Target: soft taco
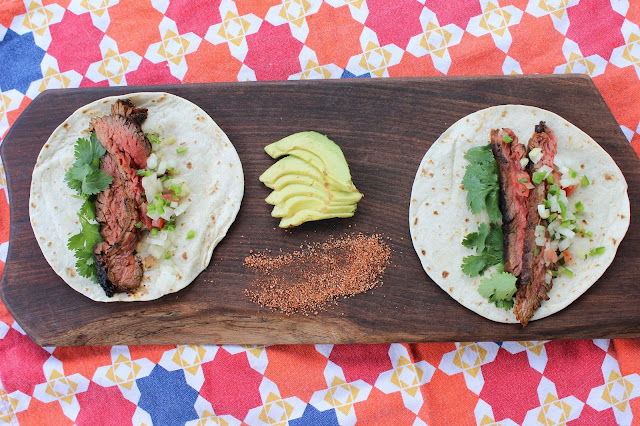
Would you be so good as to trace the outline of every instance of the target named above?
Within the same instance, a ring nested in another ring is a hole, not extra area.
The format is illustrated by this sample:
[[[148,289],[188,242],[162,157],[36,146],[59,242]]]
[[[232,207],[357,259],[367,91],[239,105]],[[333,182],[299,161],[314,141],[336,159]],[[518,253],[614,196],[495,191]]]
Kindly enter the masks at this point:
[[[497,322],[514,323],[544,318],[568,306],[597,281],[612,262],[630,223],[630,208],[626,181],[614,161],[591,137],[563,118],[546,110],[524,105],[502,105],[481,110],[462,118],[445,131],[428,150],[418,169],[413,186],[410,207],[410,229],[414,246],[428,276],[460,304],[484,317]],[[486,189],[477,177],[465,177],[470,164],[487,156],[496,162],[475,165],[495,170],[499,178],[500,192],[470,193],[475,181],[482,192]],[[484,259],[476,255],[486,245],[501,244],[500,256],[490,252]],[[488,278],[500,278],[493,295],[486,294]],[[494,208],[483,210],[473,205],[480,200],[494,203]],[[512,292],[506,291],[504,276],[511,277],[515,285]],[[507,302],[493,299],[501,291],[506,294]]]
[[[208,266],[214,249],[227,232],[239,210],[244,190],[244,179],[240,160],[231,142],[210,116],[192,102],[168,93],[145,92],[100,99],[78,109],[56,129],[42,148],[33,171],[30,195],[30,217],[35,236],[46,259],[57,274],[73,289],[96,301],[141,301],[155,299],[186,287]]]

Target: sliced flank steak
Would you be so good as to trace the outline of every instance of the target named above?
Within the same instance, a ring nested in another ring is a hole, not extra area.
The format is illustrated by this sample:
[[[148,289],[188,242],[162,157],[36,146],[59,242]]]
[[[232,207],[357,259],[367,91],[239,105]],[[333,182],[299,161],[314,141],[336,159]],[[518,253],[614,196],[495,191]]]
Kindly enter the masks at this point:
[[[536,246],[535,228],[543,223],[538,211],[538,205],[543,204],[547,196],[550,184],[544,180],[530,191],[528,199],[528,212],[524,246],[522,270],[518,280],[518,287],[514,309],[514,313],[519,321],[526,326],[533,314],[540,306],[543,300],[548,300],[548,293],[552,286],[551,280],[544,279],[548,269],[554,269],[554,265],[550,263],[549,259],[545,259],[545,248]],[[557,139],[553,131],[543,121],[535,126],[535,132],[528,144],[528,152],[540,147],[542,155],[537,163],[530,162],[527,166],[527,170],[531,176],[545,166],[553,169],[555,156],[557,152]]]
[[[136,173],[136,169],[146,167],[147,159],[151,151],[151,146],[140,126],[146,115],[146,110],[135,108],[131,102],[119,100],[112,107],[112,115],[92,119],[91,126],[98,140],[107,151],[100,161],[100,169],[114,178],[111,185],[97,196],[95,205],[96,219],[100,225],[100,233],[104,241],[94,246],[94,255],[99,282],[108,297],[119,291],[131,291],[140,286],[143,273],[141,261],[135,250],[140,237],[140,229],[135,226],[141,219],[140,211],[143,191],[140,178]]]
[[[527,224],[529,184],[529,176],[522,166],[521,160],[526,157],[526,148],[518,142],[518,138],[511,129],[504,128],[502,132],[497,129],[491,130],[491,149],[499,167],[499,176],[500,192],[499,205],[503,218],[503,258],[505,265],[505,271],[519,277],[522,270],[522,262],[524,247],[525,232]]]

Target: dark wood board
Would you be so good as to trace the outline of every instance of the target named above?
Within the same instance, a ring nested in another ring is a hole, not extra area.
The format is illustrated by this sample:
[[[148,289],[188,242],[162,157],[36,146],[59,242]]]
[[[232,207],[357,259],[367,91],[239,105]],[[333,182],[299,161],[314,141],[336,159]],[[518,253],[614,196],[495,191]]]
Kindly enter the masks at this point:
[[[640,337],[640,274],[636,254],[640,249],[640,223],[633,213],[630,228],[611,267],[595,285],[565,310],[527,326],[496,323],[482,318],[457,303],[427,277],[412,246],[409,233],[408,210],[413,179],[423,155],[442,132],[459,118],[487,106],[509,103],[529,104],[556,112],[587,132],[610,153],[627,178],[632,213],[640,208],[640,162],[591,80],[584,75],[467,77],[289,82],[236,83],[57,90],[45,92],[30,104],[11,129],[1,148],[9,185],[11,221],[9,254],[0,286],[1,299],[24,330],[40,345],[182,344],[256,344],[520,340]],[[214,252],[210,266],[186,289],[151,302],[127,303],[96,303],[73,291],[48,266],[33,235],[28,216],[28,202],[31,174],[39,151],[52,131],[77,108],[101,97],[136,91],[167,91],[193,101],[209,113],[234,143],[242,162],[245,176],[245,196],[237,219]],[[303,242],[324,241],[327,237],[353,231],[382,234],[391,238],[392,264],[384,275],[384,286],[343,301],[316,316],[287,316],[256,306],[243,295],[253,276],[242,265],[250,250],[296,251]],[[263,152],[264,145],[303,129],[321,131],[340,144],[349,163],[355,184],[365,195],[354,218],[309,223],[292,230],[280,230],[264,199],[270,192],[257,179],[274,161]]]

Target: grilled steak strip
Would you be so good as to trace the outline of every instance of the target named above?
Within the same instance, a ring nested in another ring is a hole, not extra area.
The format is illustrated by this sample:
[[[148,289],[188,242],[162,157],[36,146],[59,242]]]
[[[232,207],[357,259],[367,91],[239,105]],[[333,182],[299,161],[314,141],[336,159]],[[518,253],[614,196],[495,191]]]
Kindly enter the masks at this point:
[[[91,127],[95,132],[98,139],[107,152],[117,157],[121,165],[131,167],[135,175],[135,169],[141,169],[146,168],[147,159],[151,151],[151,146],[149,141],[142,130],[139,124],[122,115],[110,115],[91,119]]]
[[[121,115],[127,118],[139,126],[146,120],[147,116],[147,109],[143,108],[136,108],[134,104],[130,100],[124,99],[119,99],[112,105],[111,110],[111,115]],[[151,146],[149,145],[144,147],[148,149],[146,154],[150,154],[151,150]]]
[[[140,231],[135,225],[141,218],[140,209],[142,198],[142,188],[140,178],[136,173],[136,169],[146,167],[146,161],[151,149],[149,142],[140,126],[146,115],[146,110],[137,108],[129,101],[119,100],[112,107],[112,115],[92,119],[91,126],[98,140],[107,151],[100,161],[100,169],[113,177],[111,186],[97,195],[95,205],[96,219],[100,225],[100,233],[104,241],[94,246],[94,256],[98,279],[107,296],[111,297],[117,291],[131,291],[140,286],[143,272],[141,261],[135,250],[140,237]]]
[[[555,266],[545,264],[544,247],[540,248],[538,255],[534,256],[536,247],[535,238],[535,227],[541,224],[542,220],[539,215],[537,206],[543,203],[546,198],[549,186],[548,181],[544,180],[529,192],[528,204],[528,213],[525,237],[522,270],[518,280],[515,305],[513,311],[519,321],[526,326],[536,310],[540,307],[542,300],[548,300],[548,293],[552,286],[552,282],[545,283],[546,270]],[[554,132],[541,121],[535,128],[535,132],[528,144],[529,151],[535,148],[540,148],[542,152],[542,157],[537,163],[529,162],[527,169],[531,176],[545,165],[553,168],[553,163],[557,150],[557,139]]]
[[[527,225],[528,206],[527,191],[524,184],[517,182],[522,179],[531,180],[519,161],[526,156],[526,151],[524,146],[518,142],[518,138],[511,129],[506,128],[502,129],[512,138],[512,142],[505,143],[499,129],[491,130],[491,149],[499,167],[500,198],[499,205],[503,218],[502,228],[504,237],[503,248],[503,259],[505,264],[504,271],[519,277],[522,270],[522,262],[524,247],[525,230]]]

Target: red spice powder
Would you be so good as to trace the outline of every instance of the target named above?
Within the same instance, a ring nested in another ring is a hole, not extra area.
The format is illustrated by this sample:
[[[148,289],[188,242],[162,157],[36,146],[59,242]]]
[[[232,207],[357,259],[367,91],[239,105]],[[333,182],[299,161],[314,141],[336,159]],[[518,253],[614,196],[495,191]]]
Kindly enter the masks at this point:
[[[370,235],[356,234],[330,239],[323,243],[315,243],[300,251],[274,256],[264,253],[257,253],[245,258],[244,265],[255,271],[258,277],[252,284],[252,288],[245,290],[245,294],[256,304],[283,312],[288,315],[294,313],[317,314],[319,310],[326,310],[329,303],[364,292],[382,284],[380,278],[388,265],[391,251],[380,235]]]

